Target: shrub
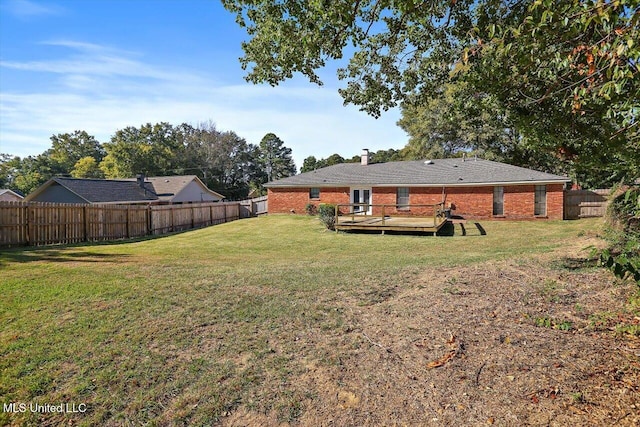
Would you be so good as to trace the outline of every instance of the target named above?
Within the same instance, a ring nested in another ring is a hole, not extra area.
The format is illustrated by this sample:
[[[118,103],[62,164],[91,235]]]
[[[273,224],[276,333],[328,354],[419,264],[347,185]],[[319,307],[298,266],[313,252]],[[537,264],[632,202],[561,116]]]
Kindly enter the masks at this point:
[[[319,217],[322,223],[330,230],[335,230],[335,214],[336,204],[320,204],[318,211],[319,213]]]
[[[623,279],[630,278],[640,284],[640,188],[632,187],[612,200],[607,210],[607,221],[609,237],[612,243],[610,247],[602,251],[599,256],[600,263],[611,270],[616,276]]]
[[[313,216],[317,214],[318,210],[316,205],[312,203],[307,203],[305,207],[305,211],[308,215]]]

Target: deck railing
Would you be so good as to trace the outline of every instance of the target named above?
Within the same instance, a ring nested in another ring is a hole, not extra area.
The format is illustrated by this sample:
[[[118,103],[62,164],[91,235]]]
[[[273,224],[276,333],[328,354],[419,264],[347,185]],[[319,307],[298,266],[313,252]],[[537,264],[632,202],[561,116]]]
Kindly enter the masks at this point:
[[[444,202],[433,204],[413,204],[409,205],[403,204],[371,204],[361,203],[337,204],[335,208],[335,223],[338,224],[339,220],[339,216],[351,216],[351,220],[354,221],[358,218],[367,217],[376,218],[380,218],[381,222],[380,225],[384,226],[386,218],[391,217],[391,213],[395,217],[423,217],[427,215],[421,215],[409,214],[419,208],[428,211],[432,208],[433,224],[439,224],[438,219],[444,221],[445,217]],[[348,208],[348,213],[342,213],[341,208]],[[375,213],[378,209],[380,213]],[[356,207],[361,208],[356,210]]]

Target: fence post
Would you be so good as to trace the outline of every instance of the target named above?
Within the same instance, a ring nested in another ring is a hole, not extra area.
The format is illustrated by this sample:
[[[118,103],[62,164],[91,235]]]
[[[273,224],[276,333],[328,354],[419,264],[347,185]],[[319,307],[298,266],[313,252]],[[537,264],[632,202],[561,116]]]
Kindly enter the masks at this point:
[[[30,208],[30,203],[27,203],[25,207],[26,221],[25,237],[26,245],[30,247],[31,235],[30,229],[31,225],[31,216],[29,206]]]
[[[130,237],[130,205],[127,205],[126,212],[126,238],[129,239]]]
[[[83,220],[83,231],[84,235],[83,236],[83,240],[84,242],[88,242],[88,214],[87,209],[88,211],[88,205],[84,205],[82,210]]]
[[[151,235],[153,230],[152,225],[152,208],[150,204],[148,204],[147,206],[145,218],[146,216],[146,219],[147,235]]]

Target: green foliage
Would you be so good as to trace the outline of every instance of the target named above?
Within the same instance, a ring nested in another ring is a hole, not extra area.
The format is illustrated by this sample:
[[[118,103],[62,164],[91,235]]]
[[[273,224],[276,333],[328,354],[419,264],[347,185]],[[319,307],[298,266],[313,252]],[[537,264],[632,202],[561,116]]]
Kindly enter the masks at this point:
[[[95,158],[87,156],[78,160],[71,171],[71,176],[78,178],[104,178],[104,173],[100,168]]]
[[[310,156],[304,159],[302,168],[301,169],[302,173],[311,171],[330,166],[337,164],[341,164],[347,162],[343,157],[336,153],[332,155],[325,159],[317,160],[315,156]]]
[[[624,252],[616,255],[612,253],[610,249],[604,249],[600,255],[600,260],[601,264],[611,270],[616,276],[622,279],[631,278],[640,284],[640,259],[637,255],[637,251],[635,256]],[[638,249],[637,245],[634,245],[635,249]]]
[[[637,0],[620,0],[612,2],[568,0],[564,2],[542,1],[504,2],[500,0],[437,0],[419,3],[409,0],[391,2],[338,0],[329,7],[322,1],[301,2],[293,0],[276,2],[245,0],[223,0],[224,6],[237,16],[237,23],[248,31],[249,40],[243,43],[245,56],[240,60],[250,82],[276,85],[298,73],[307,76],[311,82],[322,83],[316,73],[329,60],[340,60],[346,52],[352,53],[347,66],[338,71],[338,78],[346,80],[346,86],[339,90],[346,103],[354,104],[375,117],[399,104],[427,105],[441,96],[448,83],[466,82],[467,98],[478,104],[485,96],[495,104],[493,113],[508,118],[508,127],[524,139],[514,139],[546,161],[549,156],[557,156],[575,178],[588,185],[606,185],[621,180],[630,183],[640,176],[640,138],[638,117],[640,101],[640,10]],[[431,109],[445,119],[450,115],[432,104]],[[473,116],[465,115],[463,124],[473,122]],[[499,127],[489,126],[488,130],[499,131]],[[484,124],[491,123],[490,117],[482,120]],[[484,135],[476,128],[480,140]]]
[[[5,178],[9,188],[26,195],[44,183],[53,176],[61,172],[56,163],[52,161],[47,152],[36,156],[30,156],[23,158],[15,157],[8,161],[3,168],[7,174]]]
[[[518,129],[538,152],[553,153],[566,163],[573,178],[585,186],[609,186],[620,181],[631,183],[640,175],[640,149],[637,118],[640,92],[640,69],[637,65],[640,57],[640,47],[632,40],[638,40],[638,2],[633,0],[604,3],[572,0],[564,2],[531,1],[521,3],[522,8],[508,8],[497,19],[489,1],[479,3],[479,19],[464,53],[467,70],[459,76],[479,91],[492,94],[503,108],[509,111]]]
[[[152,176],[195,174],[211,189],[225,195],[227,199],[234,200],[246,198],[250,190],[256,190],[259,194],[264,192],[262,185],[267,180],[266,161],[270,155],[266,149],[270,147],[271,153],[275,153],[275,160],[270,163],[271,170],[278,174],[296,172],[291,157],[291,150],[282,146],[266,144],[263,151],[231,131],[219,132],[213,123],[209,122],[194,126],[183,124],[176,126],[168,123],[146,124],[138,128],[132,126],[116,131],[109,142],[102,145],[92,136],[83,131],[76,131],[71,134],[59,134],[51,137],[52,148],[37,156],[22,158],[0,154],[0,187],[15,190],[26,195],[55,175],[68,175],[85,178],[130,178],[140,173]],[[279,163],[281,158],[285,160],[284,170]]]
[[[561,320],[551,318],[547,316],[543,316],[545,317],[540,317],[536,318],[534,322],[536,326],[540,327],[549,328],[565,331],[570,331],[573,327],[572,322],[565,320],[561,321]]]
[[[599,257],[601,265],[608,268],[618,277],[622,279],[630,279],[635,281],[640,285],[640,188],[633,186],[613,199],[608,208],[607,213],[608,234],[612,243],[610,247],[600,252]]]
[[[261,185],[264,180],[265,173],[258,161],[258,147],[249,143],[232,131],[220,132],[211,121],[191,129],[181,126],[189,131],[185,143],[185,170],[196,173],[208,187],[225,195],[228,200],[244,199],[252,188],[260,193],[264,190]]]
[[[305,206],[305,212],[308,214],[306,215],[315,216],[318,212],[318,207],[313,203],[307,203]]]
[[[269,133],[264,136],[259,145],[259,154],[258,159],[262,167],[266,174],[266,181],[271,181],[291,176],[296,173],[296,167],[292,157],[292,149],[284,146],[284,142],[273,133]]]
[[[94,159],[97,165],[101,161],[105,154],[104,150],[97,139],[85,131],[76,130],[72,134],[68,133],[53,135],[50,139],[52,143],[52,147],[48,153],[51,160],[58,164],[61,170],[67,171],[71,171],[79,160],[89,157]]]
[[[180,163],[184,156],[184,142],[187,132],[193,130],[188,128],[182,129],[165,122],[153,124],[148,123],[138,128],[131,126],[116,131],[110,142],[105,144],[105,149],[109,160],[103,167],[106,176],[110,178],[130,178],[142,173],[148,176],[159,176],[177,174],[182,174]]]
[[[346,159],[336,153],[324,159],[317,160],[315,156],[309,156],[304,161],[300,172],[308,172],[333,165],[345,163],[358,163],[362,160],[360,155],[355,155],[348,159]],[[403,160],[401,150],[389,149],[387,150],[377,150],[379,151],[369,153],[369,164]]]
[[[320,204],[318,210],[319,217],[321,221],[327,229],[331,230],[335,230],[335,216],[336,204]]]

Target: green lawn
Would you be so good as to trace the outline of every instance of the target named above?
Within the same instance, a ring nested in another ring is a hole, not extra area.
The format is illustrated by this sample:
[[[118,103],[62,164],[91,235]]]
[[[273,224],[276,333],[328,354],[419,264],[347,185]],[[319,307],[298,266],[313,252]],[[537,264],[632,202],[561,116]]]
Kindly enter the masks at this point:
[[[434,237],[346,234],[325,231],[317,219],[299,216],[270,216],[239,221],[153,240],[84,246],[0,251],[0,393],[3,403],[87,404],[87,412],[75,414],[0,413],[0,424],[74,421],[83,424],[211,424],[241,404],[260,413],[276,412],[281,421],[295,420],[309,392],[290,385],[303,370],[301,360],[332,364],[335,357],[327,347],[296,349],[296,333],[310,329],[326,335],[338,334],[344,323],[342,300],[351,299],[367,305],[382,296],[390,283],[401,286],[417,274],[442,268],[514,257],[522,259],[557,248],[601,224],[598,220],[571,221],[481,222],[488,235]]]

